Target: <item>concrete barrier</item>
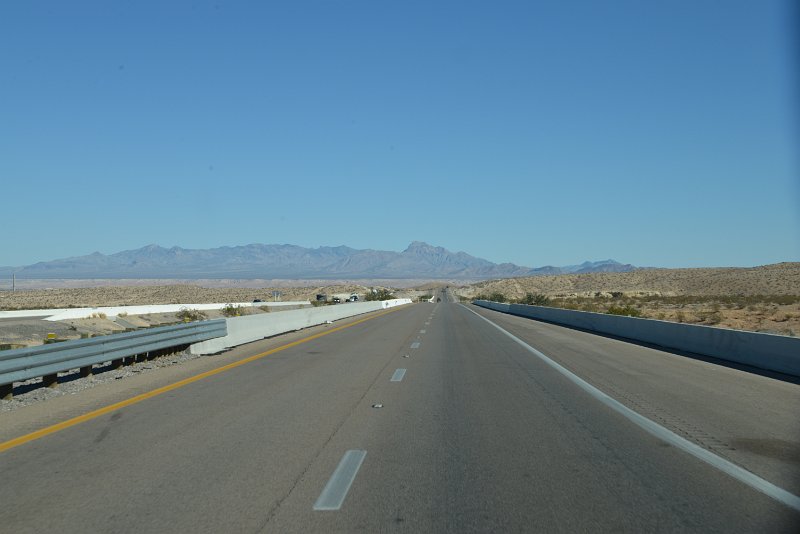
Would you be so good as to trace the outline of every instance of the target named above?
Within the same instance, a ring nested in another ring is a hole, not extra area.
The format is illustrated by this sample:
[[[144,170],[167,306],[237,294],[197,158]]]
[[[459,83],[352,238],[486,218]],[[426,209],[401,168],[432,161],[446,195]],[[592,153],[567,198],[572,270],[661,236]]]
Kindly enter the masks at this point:
[[[192,354],[212,354],[220,352],[229,348],[287,332],[293,331],[353,316],[411,303],[411,299],[396,299],[387,301],[374,301],[325,306],[293,310],[272,314],[264,314],[230,318],[226,319],[228,334],[224,337],[218,338],[191,345],[190,350]]]
[[[668,348],[717,358],[766,370],[800,376],[800,338],[778,335],[696,325],[690,325],[665,321],[527,305],[509,304],[486,301],[474,301],[476,305],[502,312],[656,345]]]
[[[384,309],[406,304],[411,304],[413,300],[409,299],[391,299],[393,300],[380,301],[383,305]]]

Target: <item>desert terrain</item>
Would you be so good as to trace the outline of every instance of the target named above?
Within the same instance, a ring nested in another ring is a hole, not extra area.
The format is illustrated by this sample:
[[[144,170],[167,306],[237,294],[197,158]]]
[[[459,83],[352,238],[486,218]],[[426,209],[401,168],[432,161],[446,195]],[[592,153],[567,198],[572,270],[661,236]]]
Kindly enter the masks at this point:
[[[749,268],[646,269],[630,272],[526,277],[456,284],[452,281],[417,281],[416,287],[410,287],[410,282],[389,285],[387,281],[271,281],[269,286],[253,287],[256,281],[239,280],[217,281],[210,287],[201,281],[164,281],[170,283],[147,285],[142,281],[125,280],[123,285],[112,285],[109,280],[98,281],[96,286],[86,287],[91,281],[61,282],[48,289],[0,290],[0,310],[36,309],[133,305],[250,302],[256,299],[272,301],[272,291],[281,291],[281,301],[315,300],[317,293],[327,295],[356,293],[363,296],[371,287],[390,290],[395,296],[415,299],[432,293],[436,288],[447,285],[464,301],[480,298],[537,304],[602,313],[618,313],[648,318],[794,336],[800,334],[800,263],[781,263]],[[9,348],[42,343],[46,334],[54,334],[61,340],[181,321],[175,314],[153,314],[149,316],[128,316],[114,321],[100,316],[72,321],[48,322],[36,319],[0,320],[0,347]],[[204,312],[206,318],[222,317],[222,312]],[[253,307],[241,313],[263,313],[267,311]]]
[[[213,319],[225,316],[221,306],[226,303],[249,302],[259,299],[266,303],[273,301],[273,291],[280,291],[279,301],[310,301],[316,305],[316,294],[326,294],[329,298],[337,294],[358,294],[363,298],[370,289],[388,289],[397,296],[413,298],[426,292],[420,290],[387,288],[381,285],[367,286],[351,283],[332,285],[303,285],[288,287],[283,284],[257,288],[243,286],[203,287],[196,285],[174,283],[170,285],[136,285],[115,286],[103,284],[93,287],[83,287],[16,290],[0,290],[0,311],[64,308],[92,308],[96,307],[165,304],[189,304],[185,313],[156,313],[135,316],[129,315],[111,319],[98,312],[87,318],[51,322],[36,318],[0,319],[0,349],[10,349],[43,344],[48,335],[59,340],[66,340],[176,323],[186,320]],[[233,310],[238,315],[265,313],[279,313],[290,308],[247,307]],[[221,310],[208,310],[200,312],[191,309],[191,304],[219,303]]]
[[[519,278],[488,281],[455,288],[455,294],[466,300],[482,297],[494,300],[502,298],[510,302],[521,302],[547,299],[546,305],[565,308],[604,313],[622,313],[648,318],[794,336],[800,334],[800,263],[795,262],[743,268],[647,269],[624,273],[600,273]]]
[[[256,288],[246,287],[207,287],[189,284],[153,285],[130,285],[122,286],[102,285],[94,287],[83,287],[6,291],[0,291],[0,310],[42,309],[55,308],[166,304],[248,302],[258,299],[265,301],[273,301],[272,291],[281,291],[280,301],[315,300],[316,294],[325,294],[329,296],[334,294],[355,293],[363,295],[372,287],[379,289],[387,286],[382,285],[366,286],[354,283],[342,283],[334,285],[306,285],[291,287],[275,285]],[[403,293],[417,293],[413,290],[404,290]]]

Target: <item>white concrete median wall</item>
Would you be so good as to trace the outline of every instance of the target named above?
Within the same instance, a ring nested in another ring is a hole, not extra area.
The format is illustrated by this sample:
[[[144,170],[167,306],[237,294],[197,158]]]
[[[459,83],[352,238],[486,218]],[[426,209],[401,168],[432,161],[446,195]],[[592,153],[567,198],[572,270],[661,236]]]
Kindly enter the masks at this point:
[[[375,301],[325,306],[286,311],[278,313],[263,314],[230,318],[226,319],[228,332],[226,336],[195,344],[190,347],[191,354],[212,354],[220,352],[229,348],[287,332],[293,331],[361,314],[411,303],[411,299],[396,299],[388,301]]]
[[[499,303],[486,301],[475,301],[476,305],[511,314],[661,346],[667,348],[713,357],[758,368],[800,377],[800,338],[785,336],[655,320],[546,307]]]

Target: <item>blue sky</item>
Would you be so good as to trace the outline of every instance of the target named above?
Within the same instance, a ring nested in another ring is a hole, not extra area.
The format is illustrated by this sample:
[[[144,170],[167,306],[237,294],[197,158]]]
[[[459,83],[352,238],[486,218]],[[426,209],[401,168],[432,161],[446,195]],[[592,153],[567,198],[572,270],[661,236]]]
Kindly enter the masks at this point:
[[[254,243],[281,243],[401,250],[417,239],[495,261],[531,266],[570,264],[608,257],[642,266],[744,266],[800,260],[800,144],[798,9],[779,1],[481,2],[219,2],[5,2],[0,10],[0,265],[18,265],[100,251],[106,254],[151,244],[197,248]]]

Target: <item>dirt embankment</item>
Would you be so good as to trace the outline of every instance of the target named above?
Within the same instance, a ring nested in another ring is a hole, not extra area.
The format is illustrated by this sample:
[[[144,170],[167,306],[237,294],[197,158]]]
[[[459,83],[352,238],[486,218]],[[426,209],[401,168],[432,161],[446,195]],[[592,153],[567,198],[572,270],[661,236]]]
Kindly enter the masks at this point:
[[[670,296],[697,295],[703,296],[800,295],[800,262],[768,265],[750,268],[647,269],[624,273],[597,273],[573,275],[542,276],[496,280],[477,283],[459,289],[459,294],[471,297],[482,293],[486,294],[497,291],[505,294],[511,298],[523,298],[526,293],[541,294],[553,297],[591,297],[598,293],[621,293],[631,296],[657,295]]]
[[[782,263],[751,268],[659,269],[643,270],[626,273],[601,273],[494,280],[457,288],[455,293],[465,298],[485,297],[491,299],[503,298],[507,301],[535,302],[530,296],[536,296],[550,306],[602,313],[619,313],[654,319],[788,335],[800,335],[800,263]]]

